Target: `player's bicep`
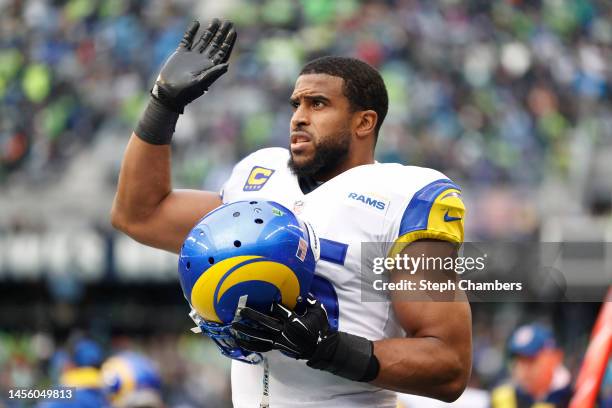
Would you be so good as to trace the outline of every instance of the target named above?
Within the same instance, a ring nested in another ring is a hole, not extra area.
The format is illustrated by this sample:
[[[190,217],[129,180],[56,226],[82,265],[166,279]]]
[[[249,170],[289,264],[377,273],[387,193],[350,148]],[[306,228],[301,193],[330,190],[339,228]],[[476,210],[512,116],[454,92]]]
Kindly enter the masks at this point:
[[[457,345],[469,345],[471,329],[471,313],[468,301],[403,301],[399,300],[393,302],[393,307],[398,321],[409,337],[428,337],[437,338],[445,342]]]
[[[471,348],[471,314],[469,303],[465,301],[441,302],[431,302],[427,301],[417,302],[400,302],[394,302],[394,309],[397,318],[409,337],[422,338],[435,338],[468,355]]]
[[[407,334],[408,340],[413,340],[422,346],[421,350],[431,354],[434,359],[428,360],[433,370],[443,377],[448,375],[460,384],[458,386],[462,391],[469,378],[469,374],[472,363],[472,347],[471,314],[468,302],[432,302],[399,302],[394,304],[395,312]],[[457,398],[457,395],[450,399]]]
[[[451,285],[443,295],[438,291],[433,291],[429,293],[422,289],[408,293],[395,293],[392,299],[392,305],[398,322],[405,331],[408,337],[417,338],[426,338],[443,343],[446,349],[451,351],[466,364],[471,363],[471,310],[464,292],[458,289],[453,290]],[[420,240],[410,244],[402,250],[401,255],[413,258],[426,258],[430,259],[456,257],[457,249],[453,243],[434,240]],[[420,281],[446,283],[455,281],[454,272],[435,269],[437,264],[432,262],[433,267],[427,268],[421,268],[412,274],[394,271],[393,280],[406,279],[414,281],[418,287]]]
[[[130,236],[143,244],[172,252],[178,253],[187,234],[201,218],[222,204],[222,200],[218,192],[191,190],[174,190],[163,200],[152,214],[143,222],[132,226]]]

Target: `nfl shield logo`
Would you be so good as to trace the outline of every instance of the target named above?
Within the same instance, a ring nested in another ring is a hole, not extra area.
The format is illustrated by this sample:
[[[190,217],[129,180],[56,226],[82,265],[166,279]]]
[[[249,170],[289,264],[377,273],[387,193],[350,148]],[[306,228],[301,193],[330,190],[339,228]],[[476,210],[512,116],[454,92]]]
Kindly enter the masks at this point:
[[[304,202],[300,200],[294,202],[293,210],[294,214],[298,215],[301,214],[302,210],[303,210]]]

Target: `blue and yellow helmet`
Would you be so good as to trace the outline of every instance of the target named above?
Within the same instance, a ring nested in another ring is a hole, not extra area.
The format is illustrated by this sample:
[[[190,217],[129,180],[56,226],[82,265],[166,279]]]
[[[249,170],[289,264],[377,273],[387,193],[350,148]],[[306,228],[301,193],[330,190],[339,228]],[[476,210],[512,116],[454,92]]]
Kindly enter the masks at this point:
[[[224,354],[232,358],[253,363],[259,362],[260,356],[237,347],[229,331],[230,324],[239,317],[240,308],[247,306],[265,313],[269,311],[273,302],[279,302],[290,308],[295,308],[307,295],[310,288],[319,254],[319,243],[311,227],[297,218],[291,211],[276,202],[260,200],[234,202],[220,207],[207,215],[191,230],[181,249],[179,261],[179,277],[184,294],[192,309],[191,316],[203,332],[214,340]]]
[[[125,406],[138,405],[130,403],[138,399],[159,400],[158,404],[149,403],[147,406],[154,406],[161,405],[161,400],[160,393],[162,384],[161,377],[157,368],[150,359],[139,353],[127,351],[113,356],[104,362],[101,369],[102,375],[108,394],[113,405],[118,406]]]

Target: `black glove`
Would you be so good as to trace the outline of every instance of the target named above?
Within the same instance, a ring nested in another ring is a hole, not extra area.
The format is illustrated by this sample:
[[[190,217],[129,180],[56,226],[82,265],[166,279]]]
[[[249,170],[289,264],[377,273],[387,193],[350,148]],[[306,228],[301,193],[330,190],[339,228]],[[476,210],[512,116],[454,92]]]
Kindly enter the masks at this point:
[[[141,139],[148,143],[158,145],[170,144],[179,114],[183,113],[184,107],[207,91],[211,84],[228,70],[228,61],[237,37],[236,33],[231,22],[225,21],[221,24],[218,19],[213,19],[207,29],[203,32],[194,44],[194,39],[200,26],[198,21],[192,22],[186,31],[177,49],[165,62],[151,92],[152,97],[135,130],[135,134]]]
[[[376,378],[379,371],[379,362],[373,352],[373,343],[366,338],[330,329],[326,310],[321,302],[309,296],[306,303],[306,311],[300,315],[279,304],[273,304],[271,317],[247,307],[243,309],[240,314],[243,319],[232,324],[232,332],[238,345],[247,350],[257,352],[266,352],[272,350],[278,350],[296,359],[307,359],[307,365],[313,368],[327,371],[350,380],[367,382]]]
[[[200,25],[198,21],[193,21],[187,30],[177,49],[165,62],[153,88],[151,94],[165,106],[178,113],[183,113],[184,107],[207,91],[211,84],[228,70],[228,60],[236,40],[237,35],[231,22],[225,21],[221,24],[219,20],[215,18],[194,44],[193,42]]]
[[[238,345],[247,350],[257,352],[266,352],[274,349],[279,350],[296,359],[310,359],[314,353],[317,346],[329,334],[329,326],[327,313],[323,305],[318,300],[308,297],[306,304],[306,310],[303,315],[299,315],[280,304],[273,303],[271,317],[248,307],[242,309],[240,316],[244,319],[231,325]]]

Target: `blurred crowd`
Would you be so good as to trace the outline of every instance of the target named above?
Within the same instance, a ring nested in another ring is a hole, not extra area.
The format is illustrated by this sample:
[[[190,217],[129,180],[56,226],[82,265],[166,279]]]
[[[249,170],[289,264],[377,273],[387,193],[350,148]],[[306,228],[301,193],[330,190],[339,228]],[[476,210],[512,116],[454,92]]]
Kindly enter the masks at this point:
[[[236,22],[240,35],[229,73],[202,101],[189,108],[179,124],[176,140],[178,178],[183,185],[218,185],[235,161],[261,145],[286,145],[289,110],[287,99],[302,63],[314,57],[327,54],[351,55],[367,61],[381,71],[390,92],[390,111],[378,148],[379,160],[430,166],[450,173],[462,181],[486,185],[502,182],[536,184],[549,174],[563,177],[571,164],[573,146],[583,138],[594,144],[612,137],[611,71],[612,47],[612,8],[608,1],[564,0],[431,1],[405,0],[367,1],[352,0],[287,2],[280,0],[245,1],[141,0],[0,0],[0,182],[16,172],[30,180],[51,178],[80,149],[86,148],[105,130],[130,135],[160,65],[175,47],[190,17],[206,20],[219,14]]]
[[[126,352],[137,352],[151,361],[158,375],[158,380],[161,384],[161,395],[167,407],[194,407],[214,408],[231,406],[229,382],[229,361],[218,352],[216,346],[199,335],[187,333],[183,334],[167,333],[148,336],[118,336],[96,339],[96,342],[103,351],[102,360],[90,363],[80,361],[74,350],[74,333],[72,338],[59,340],[48,333],[0,333],[0,407],[20,408],[29,406],[33,401],[20,401],[9,398],[9,390],[24,389],[51,389],[65,382],[66,373],[79,367],[90,365],[99,369],[103,360],[115,355]],[[107,389],[105,394],[111,394],[109,378],[98,387]],[[92,360],[91,351],[89,356],[81,357],[80,360]]]
[[[560,358],[569,375],[568,383],[575,378],[581,364],[596,314],[599,308],[597,304],[545,304],[534,310],[530,304],[507,304],[477,303],[472,306],[474,315],[473,366],[469,387],[490,392],[508,381],[512,360],[517,350],[512,349],[511,335],[523,324],[536,322],[545,327],[553,328],[551,340],[563,354]],[[182,333],[174,331],[143,334],[126,333],[122,335],[97,330],[94,337],[104,352],[104,358],[122,351],[136,351],[150,359],[158,370],[161,384],[161,395],[167,407],[219,407],[230,406],[230,391],[229,378],[230,360],[222,356],[214,344],[204,336],[187,332]],[[59,336],[50,332],[0,332],[0,408],[3,402],[9,407],[19,408],[23,406],[7,400],[8,390],[19,388],[45,389],[58,384],[63,373],[70,364],[77,361],[74,344],[83,337],[83,332],[73,330],[67,335]],[[539,352],[544,344],[532,344],[532,338],[523,336],[525,352]],[[533,340],[543,340],[535,336]]]

